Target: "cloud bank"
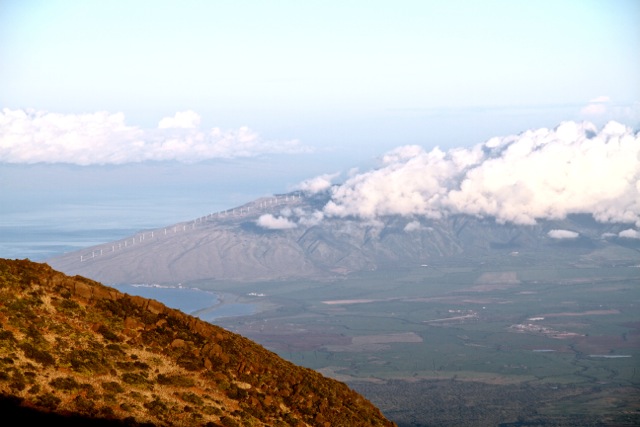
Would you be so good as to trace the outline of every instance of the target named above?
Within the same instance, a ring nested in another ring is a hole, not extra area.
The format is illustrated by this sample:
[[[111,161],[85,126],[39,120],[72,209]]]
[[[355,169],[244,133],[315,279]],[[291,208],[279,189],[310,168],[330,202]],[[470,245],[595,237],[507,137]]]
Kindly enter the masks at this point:
[[[5,108],[0,113],[0,162],[22,164],[47,163],[65,163],[81,165],[120,164],[148,161],[165,161],[196,162],[209,159],[247,157],[276,153],[298,153],[310,150],[296,141],[266,141],[247,127],[226,131],[219,128],[204,130],[200,128],[201,117],[193,111],[178,112],[172,117],[160,119],[157,129],[144,129],[126,124],[124,114],[118,113],[99,112],[87,114],[60,114],[29,110],[12,110]]]
[[[499,223],[533,224],[539,219],[561,219],[570,214],[589,213],[600,222],[616,222],[640,224],[640,137],[630,129],[616,122],[610,122],[599,131],[592,123],[565,122],[554,129],[529,130],[521,134],[494,138],[470,148],[453,149],[445,152],[437,148],[427,152],[417,145],[400,147],[383,156],[381,168],[352,176],[341,185],[331,188],[331,200],[324,208],[325,216],[354,217],[370,219],[387,215],[419,216],[438,218],[451,214],[467,214],[479,217],[494,217]]]

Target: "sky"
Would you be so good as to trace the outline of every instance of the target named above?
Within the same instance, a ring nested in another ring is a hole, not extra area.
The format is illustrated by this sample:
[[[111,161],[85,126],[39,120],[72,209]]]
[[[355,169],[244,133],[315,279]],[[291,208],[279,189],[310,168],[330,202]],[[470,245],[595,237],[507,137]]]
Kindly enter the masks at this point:
[[[0,0],[0,183],[5,201],[0,211],[8,226],[16,227],[15,216],[35,207],[59,203],[115,206],[126,202],[134,216],[154,212],[157,222],[228,208],[266,194],[285,192],[315,181],[354,182],[376,169],[389,168],[388,156],[403,152],[419,158],[438,152],[449,158],[456,149],[469,150],[491,140],[543,128],[550,133],[564,122],[577,122],[576,139],[587,142],[590,132],[609,142],[611,130],[601,133],[609,121],[616,121],[633,140],[640,125],[640,4],[637,0],[446,1],[186,1]],[[335,205],[346,206],[347,187],[336,195]],[[416,185],[421,197],[431,197],[429,186]],[[637,175],[632,165],[628,176],[633,189]],[[429,176],[430,163],[423,164],[420,176]],[[483,214],[496,215],[490,208],[477,208]],[[456,180],[455,191],[466,177],[466,172]],[[143,198],[151,208],[135,207]],[[334,214],[356,211],[336,208]]]

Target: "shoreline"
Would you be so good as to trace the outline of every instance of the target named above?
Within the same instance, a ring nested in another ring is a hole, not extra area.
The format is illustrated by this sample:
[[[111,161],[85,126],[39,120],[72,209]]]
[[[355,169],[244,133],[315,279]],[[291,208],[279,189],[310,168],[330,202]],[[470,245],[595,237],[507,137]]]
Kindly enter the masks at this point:
[[[254,297],[236,294],[228,292],[181,285],[177,286],[160,286],[133,284],[111,285],[116,290],[127,294],[155,300],[169,307],[211,323],[222,318],[249,316],[257,314],[272,308],[273,304],[265,301],[260,297]],[[203,300],[201,293],[211,298],[211,305],[202,304]]]

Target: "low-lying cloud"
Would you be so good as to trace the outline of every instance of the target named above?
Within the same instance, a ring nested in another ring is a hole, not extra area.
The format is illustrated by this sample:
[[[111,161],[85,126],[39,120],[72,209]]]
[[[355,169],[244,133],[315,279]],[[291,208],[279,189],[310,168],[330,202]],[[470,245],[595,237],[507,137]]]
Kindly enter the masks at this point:
[[[640,224],[640,136],[620,123],[610,122],[599,131],[592,123],[565,122],[554,129],[529,130],[518,135],[494,138],[470,148],[462,148],[443,151],[437,148],[427,151],[418,146],[400,147],[383,156],[381,168],[352,176],[341,185],[331,188],[331,201],[323,208],[326,216],[372,219],[388,215],[437,218],[452,214],[467,214],[479,217],[493,217],[500,223],[535,224],[537,219],[561,219],[570,214],[591,214],[598,221]]]
[[[259,217],[257,221],[257,225],[263,228],[273,230],[282,230],[296,228],[297,224],[284,216],[275,216],[271,214],[264,214]]]
[[[425,229],[425,227],[421,225],[420,221],[414,220],[408,223],[407,223],[403,230],[406,232],[420,231],[424,229]]]
[[[619,232],[618,236],[622,238],[635,239],[640,239],[640,232],[636,230],[632,229],[627,229],[620,232]]]
[[[296,189],[297,189],[313,194],[325,191],[329,189],[332,185],[332,181],[340,175],[340,173],[334,173],[332,174],[324,174],[304,181],[298,185]]]
[[[573,231],[560,229],[549,230],[548,235],[549,237],[555,239],[575,239],[579,237],[579,233]]]
[[[266,141],[246,126],[231,131],[214,128],[204,130],[200,128],[201,117],[193,111],[178,112],[172,117],[161,118],[156,129],[144,129],[126,124],[124,114],[103,112],[84,114],[61,114],[30,110],[12,110],[5,108],[0,113],[0,162],[20,164],[49,163],[64,163],[82,165],[122,164],[149,161],[163,161],[196,162],[210,159],[248,157],[276,153],[298,153],[310,150],[296,140],[284,141]]]

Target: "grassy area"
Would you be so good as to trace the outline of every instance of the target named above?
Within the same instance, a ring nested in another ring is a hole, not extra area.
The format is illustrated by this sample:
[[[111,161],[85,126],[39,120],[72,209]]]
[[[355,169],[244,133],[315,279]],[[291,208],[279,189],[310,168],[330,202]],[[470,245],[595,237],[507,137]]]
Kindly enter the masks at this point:
[[[562,402],[546,402],[544,393],[532,395],[530,404],[546,408],[542,415],[556,420],[562,414],[577,414],[583,407],[593,404],[586,413],[604,423],[616,414],[637,414],[640,408],[638,401],[619,393],[623,390],[631,397],[640,387],[640,372],[636,372],[640,353],[640,269],[629,267],[549,266],[508,258],[461,267],[454,265],[417,266],[384,273],[370,272],[334,282],[320,283],[305,281],[241,284],[209,283],[212,289],[237,292],[264,292],[268,300],[280,308],[244,318],[222,319],[221,325],[251,338],[295,363],[319,370],[351,383],[362,380],[379,384],[366,396],[377,402],[393,398],[392,381],[425,382],[443,380],[489,384],[493,386],[563,390]],[[508,416],[526,420],[530,415],[526,405]],[[415,403],[400,399],[388,411],[414,407]],[[439,385],[443,392],[454,393],[458,388]],[[594,356],[615,355],[630,357],[607,358]]]

